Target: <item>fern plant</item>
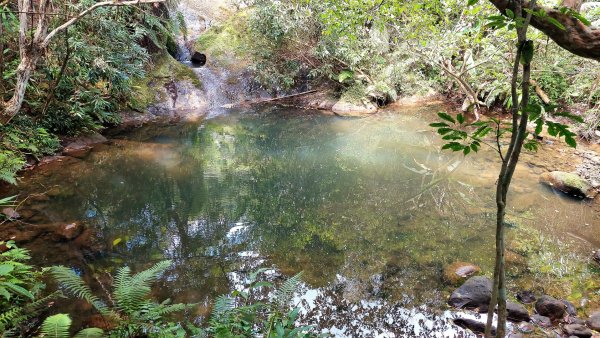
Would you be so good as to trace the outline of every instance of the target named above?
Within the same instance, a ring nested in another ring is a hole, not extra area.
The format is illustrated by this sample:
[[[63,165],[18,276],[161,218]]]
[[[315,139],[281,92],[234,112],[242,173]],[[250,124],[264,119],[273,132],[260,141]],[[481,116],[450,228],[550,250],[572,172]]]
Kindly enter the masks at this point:
[[[35,323],[29,320],[38,316],[47,306],[51,300],[61,296],[61,292],[54,292],[45,296],[41,296],[45,286],[41,279],[45,270],[38,270],[26,263],[30,260],[29,250],[17,247],[13,241],[3,242],[0,241],[0,246],[5,246],[8,250],[0,254],[0,332],[2,332],[4,337],[21,337],[35,328]]]
[[[56,314],[45,319],[40,329],[40,337],[57,338],[66,338],[70,337],[70,330],[72,321],[68,314]],[[72,337],[77,338],[97,338],[104,337],[104,331],[98,328],[87,328],[80,331]]]
[[[172,336],[178,336],[185,332],[183,326],[178,323],[169,322],[166,318],[170,314],[183,311],[193,306],[193,304],[170,304],[169,299],[159,304],[150,298],[151,284],[171,265],[171,261],[162,261],[148,269],[132,275],[130,267],[123,267],[119,269],[114,277],[113,290],[109,298],[113,301],[109,305],[93,293],[88,285],[72,270],[63,266],[57,266],[50,269],[51,274],[60,284],[66,292],[89,303],[101,314],[115,325],[115,329],[110,332],[110,336],[119,337],[130,337],[147,336],[151,337]]]
[[[267,269],[261,269],[249,275],[247,291],[235,291],[228,295],[223,295],[217,298],[214,305],[207,333],[212,337],[247,337],[260,336],[272,338],[315,337],[311,326],[296,326],[300,308],[289,306],[301,282],[301,272],[285,281],[280,287],[273,290],[272,297],[261,301],[255,297],[262,287],[269,289],[274,287],[272,283],[264,281],[257,281],[257,276]]]

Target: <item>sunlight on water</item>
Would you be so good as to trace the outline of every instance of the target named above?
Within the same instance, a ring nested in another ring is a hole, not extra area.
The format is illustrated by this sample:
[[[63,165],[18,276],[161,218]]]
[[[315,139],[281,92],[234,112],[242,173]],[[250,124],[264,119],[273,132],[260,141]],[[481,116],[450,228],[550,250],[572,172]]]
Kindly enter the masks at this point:
[[[24,182],[22,187],[32,192],[56,191],[49,200],[28,203],[38,216],[32,223],[84,222],[93,234],[85,244],[31,245],[36,260],[49,264],[61,263],[83,269],[90,276],[127,264],[137,268],[167,257],[176,261],[160,294],[172,294],[175,301],[199,302],[208,306],[213,298],[234,286],[233,274],[266,265],[289,276],[302,270],[309,294],[327,292],[342,279],[346,281],[338,296],[346,301],[375,307],[385,304],[402,304],[398,317],[414,318],[419,313],[443,308],[450,289],[442,280],[443,266],[456,261],[472,262],[491,274],[493,252],[494,196],[497,162],[491,151],[467,158],[439,150],[441,142],[426,124],[433,109],[414,110],[403,114],[388,111],[366,119],[348,119],[297,110],[269,107],[263,111],[225,114],[198,124],[179,125],[151,131],[143,129],[120,138],[113,145],[96,149],[88,158],[38,172]],[[515,241],[526,234],[536,234],[531,241],[575,241],[572,260],[599,245],[600,216],[584,203],[563,198],[537,184],[537,176],[543,169],[527,164],[527,157],[518,169],[510,199],[509,221],[515,223],[508,233]],[[531,277],[525,268],[510,274],[512,284],[526,283]],[[444,337],[447,327],[441,324],[437,331]],[[411,312],[412,306],[424,306],[423,311]],[[53,255],[44,250],[59,250],[65,254]],[[440,323],[448,323],[444,313]]]

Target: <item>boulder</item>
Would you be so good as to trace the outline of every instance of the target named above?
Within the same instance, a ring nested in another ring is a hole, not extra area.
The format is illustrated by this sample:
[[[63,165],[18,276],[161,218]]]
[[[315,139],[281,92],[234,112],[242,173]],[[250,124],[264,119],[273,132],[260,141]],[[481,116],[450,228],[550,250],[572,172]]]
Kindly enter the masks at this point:
[[[205,65],[207,61],[207,59],[206,55],[198,52],[194,52],[191,57],[191,61],[194,66],[200,67]]]
[[[89,153],[93,146],[98,144],[102,144],[108,142],[108,141],[105,137],[98,133],[94,133],[74,139],[70,142],[64,147],[63,152],[64,155],[73,157],[78,158],[84,158]]]
[[[549,317],[552,321],[564,318],[565,313],[565,306],[563,302],[549,296],[545,295],[540,297],[535,304],[535,309],[539,315]]]
[[[531,321],[537,325],[541,327],[546,327],[544,328],[552,327],[552,323],[550,318],[548,317],[537,314],[535,314],[531,316]]]
[[[469,277],[478,274],[481,270],[479,267],[473,264],[458,261],[449,265],[444,269],[443,275],[445,281],[452,285],[457,285],[465,281]]]
[[[581,338],[588,338],[592,337],[593,334],[591,330],[584,325],[578,324],[568,324],[563,327],[563,331],[568,335],[571,336],[575,336]]]
[[[479,309],[480,312],[486,312],[488,308],[491,297],[493,283],[490,279],[484,276],[474,276],[469,279],[452,293],[448,301],[448,305],[458,308],[462,308]]]
[[[540,182],[564,193],[574,196],[584,198],[593,198],[596,193],[592,185],[586,180],[574,173],[570,173],[558,171],[543,173],[540,177]]]
[[[528,312],[526,308],[522,305],[517,303],[511,302],[507,302],[507,319],[514,322],[526,322],[530,321],[530,317]]]
[[[600,311],[596,311],[598,312],[594,312],[586,322],[587,326],[594,330],[599,331],[600,331]]]
[[[485,324],[476,320],[467,318],[457,318],[452,321],[456,324],[456,325],[462,327],[462,328],[470,330],[476,333],[484,333],[485,331]],[[495,335],[496,330],[492,327],[492,335]]]
[[[600,264],[600,249],[597,250],[593,253],[592,258],[596,263]]]
[[[336,103],[335,103],[331,109],[336,115],[343,116],[362,116],[372,114],[377,111],[377,107],[373,103],[369,102],[358,103],[354,103],[341,99]]]

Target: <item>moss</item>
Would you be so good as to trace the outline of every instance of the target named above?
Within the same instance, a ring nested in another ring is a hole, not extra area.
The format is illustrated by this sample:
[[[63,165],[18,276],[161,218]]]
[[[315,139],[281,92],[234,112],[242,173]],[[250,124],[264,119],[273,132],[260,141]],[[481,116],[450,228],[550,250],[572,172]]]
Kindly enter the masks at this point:
[[[196,51],[206,54],[210,62],[216,63],[220,66],[228,68],[234,66],[240,66],[245,54],[244,49],[244,41],[246,26],[247,13],[244,11],[239,11],[232,15],[224,22],[211,28],[200,36],[195,43],[194,47]]]
[[[145,77],[136,81],[133,86],[135,89],[133,107],[142,111],[151,105],[165,99],[165,92],[156,88],[163,88],[168,83],[174,80],[179,81],[188,80],[197,87],[202,87],[202,83],[192,69],[180,63],[165,52],[156,57],[150,67]]]

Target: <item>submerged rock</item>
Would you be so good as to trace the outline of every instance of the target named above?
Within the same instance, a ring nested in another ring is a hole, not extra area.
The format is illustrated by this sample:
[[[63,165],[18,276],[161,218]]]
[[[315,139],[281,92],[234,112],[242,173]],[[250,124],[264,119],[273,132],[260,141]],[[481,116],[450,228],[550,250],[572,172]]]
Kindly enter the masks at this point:
[[[587,338],[592,337],[593,334],[591,330],[585,326],[580,324],[568,324],[563,327],[563,331],[568,335],[570,336],[574,336],[582,338]]]
[[[593,198],[596,193],[592,185],[586,180],[574,173],[570,173],[558,171],[543,173],[540,177],[540,182],[560,191],[567,194],[583,198]]]
[[[476,333],[484,333],[485,331],[485,324],[476,320],[467,318],[457,318],[452,321],[456,324],[461,327],[472,331]],[[492,335],[495,335],[497,329],[493,328],[492,329]]]
[[[539,315],[548,317],[552,320],[562,319],[565,314],[565,304],[561,301],[549,296],[545,295],[540,297],[535,304],[535,309]]]
[[[479,309],[479,312],[483,312],[487,311],[491,297],[493,283],[488,277],[482,276],[476,276],[470,278],[461,286],[452,293],[448,301],[449,305],[454,307],[461,308]]]
[[[467,278],[480,273],[481,269],[477,266],[473,264],[459,261],[451,264],[447,266],[444,270],[443,276],[445,281],[452,285],[457,285],[462,282],[464,282]]]
[[[369,102],[363,103],[354,103],[340,99],[337,103],[335,103],[331,109],[335,114],[342,116],[362,116],[375,113],[377,111],[377,107],[373,103]]]
[[[526,322],[530,321],[530,317],[528,312],[526,308],[522,305],[517,303],[511,302],[507,302],[507,319],[514,322]]]
[[[541,327],[545,327],[545,328],[553,326],[550,318],[548,317],[537,314],[535,314],[531,316],[531,321],[537,325]]]
[[[63,150],[63,154],[69,156],[78,158],[82,158],[86,156],[90,151],[94,145],[101,144],[108,142],[108,141],[105,137],[98,133],[94,133],[76,138],[66,145]]]
[[[587,326],[594,330],[599,331],[600,331],[600,311],[596,311],[598,312],[594,312],[586,322]]]
[[[67,240],[71,240],[75,238],[80,235],[83,231],[84,230],[84,226],[79,222],[74,222],[72,223],[64,224],[58,227],[57,231],[56,229],[56,234],[60,236],[62,238]]]

